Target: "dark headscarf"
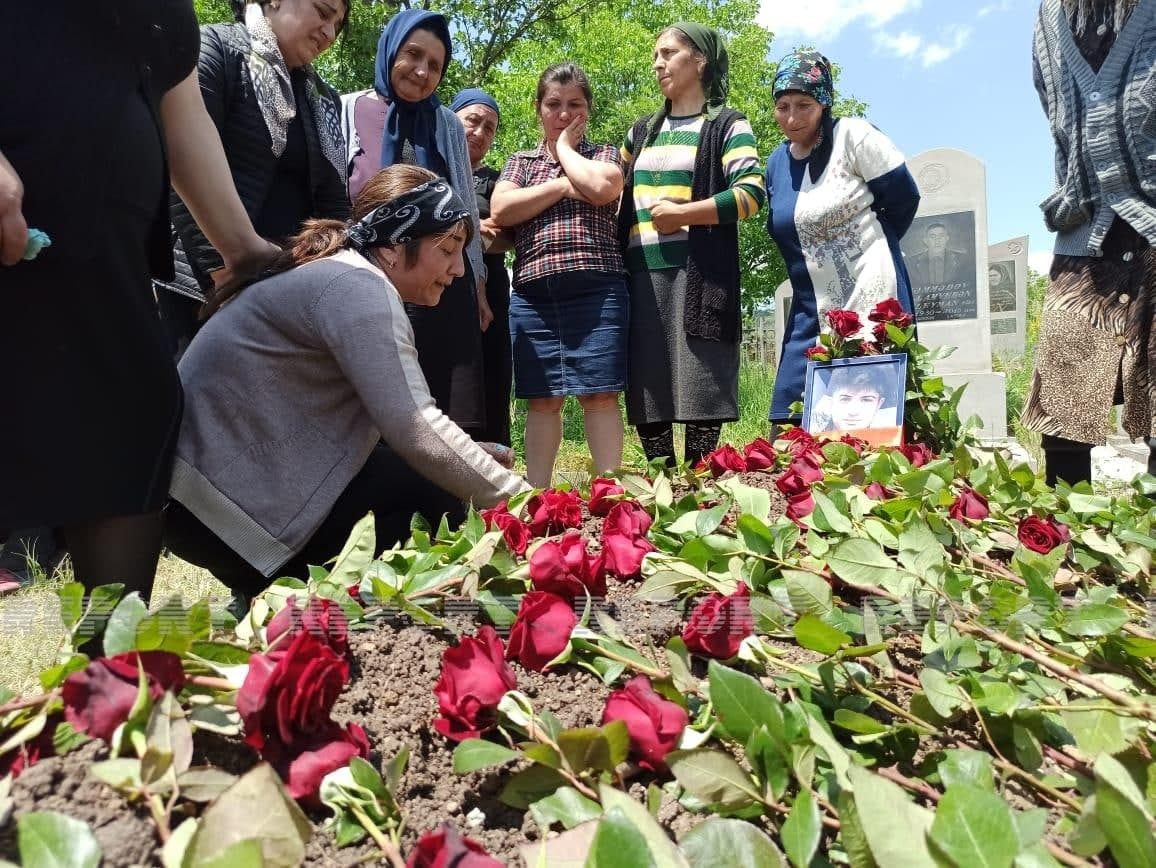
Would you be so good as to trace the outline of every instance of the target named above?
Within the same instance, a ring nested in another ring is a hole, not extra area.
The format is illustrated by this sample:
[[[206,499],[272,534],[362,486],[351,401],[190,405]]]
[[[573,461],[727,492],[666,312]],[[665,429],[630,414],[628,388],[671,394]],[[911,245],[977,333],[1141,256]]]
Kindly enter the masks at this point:
[[[797,50],[780,59],[772,87],[773,98],[777,100],[783,93],[794,91],[806,94],[824,107],[820,125],[819,140],[810,156],[809,171],[812,183],[816,183],[827,167],[833,149],[834,119],[832,111],[834,100],[834,80],[830,61],[819,52]]]
[[[448,108],[455,113],[471,105],[481,105],[489,107],[500,117],[500,109],[495,99],[485,91],[479,88],[466,88],[457,93]]]
[[[447,67],[453,54],[447,21],[441,14],[419,9],[406,9],[397,13],[385,27],[379,40],[375,64],[375,90],[388,101],[381,151],[381,167],[387,167],[400,161],[403,141],[411,141],[418,165],[437,170],[436,163],[430,156],[438,152],[435,135],[437,126],[437,110],[441,104],[435,92],[420,102],[403,101],[393,91],[390,75],[397,54],[413,30],[420,28],[429,30],[440,38],[445,47]]]
[[[670,26],[685,35],[706,58],[708,85],[706,112],[708,121],[716,119],[726,104],[729,91],[729,56],[724,36],[716,30],[693,22],[678,22]],[[670,111],[671,103],[666,99],[662,109],[656,113],[641,144],[634,147],[635,153],[651,143]]]
[[[346,235],[351,246],[361,251],[371,248],[401,244],[446,231],[454,225],[471,217],[470,212],[447,182],[439,178],[424,183],[379,206],[348,227]]]

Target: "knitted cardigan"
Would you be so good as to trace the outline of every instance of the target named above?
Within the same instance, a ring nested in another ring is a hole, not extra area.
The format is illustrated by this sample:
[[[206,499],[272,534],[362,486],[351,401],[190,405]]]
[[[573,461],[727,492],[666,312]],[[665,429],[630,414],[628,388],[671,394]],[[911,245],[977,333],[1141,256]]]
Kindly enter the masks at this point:
[[[1156,0],[1140,0],[1098,72],[1094,72],[1082,56],[1066,16],[1062,0],[1043,0],[1035,28],[1033,48],[1034,79],[1056,143],[1056,191],[1041,204],[1048,228],[1056,232],[1055,254],[1099,257],[1106,233],[1116,215],[1123,219],[1150,242],[1156,243]]]
[[[687,281],[684,328],[688,336],[734,344],[741,339],[741,291],[737,222],[707,226],[692,226],[688,233]],[[692,201],[710,198],[730,185],[722,166],[722,154],[728,132],[735,120],[745,116],[733,109],[724,108],[715,120],[704,121],[696,153],[692,187]],[[636,219],[633,185],[633,158],[629,165],[619,213],[619,239],[625,252],[630,229]],[[631,142],[635,143],[634,157],[641,151],[640,143],[653,117],[649,115],[637,121],[632,129]]]
[[[450,185],[470,211],[474,226],[474,232],[465,252],[476,282],[486,281],[487,269],[484,263],[473,175],[464,128],[459,118],[442,104],[437,110],[438,120],[435,136],[437,146],[447,165]],[[342,95],[342,129],[347,149],[347,180],[351,170],[353,160],[362,150],[355,124],[355,114],[354,107],[358,98],[373,92],[372,88]]]
[[[201,92],[208,112],[219,132],[232,177],[245,210],[252,220],[258,215],[274,179],[276,164],[272,152],[272,142],[254,93],[249,68],[251,41],[245,25],[236,23],[201,27],[201,49],[198,64]],[[221,257],[204,236],[181,199],[174,192],[170,207],[174,233],[175,280],[159,286],[202,301],[205,291],[213,287],[208,272],[223,265]],[[307,149],[312,202],[310,217],[347,220],[350,209],[344,180],[324,155],[309,105],[301,107]],[[309,74],[323,97],[338,105],[340,96],[312,69]]]

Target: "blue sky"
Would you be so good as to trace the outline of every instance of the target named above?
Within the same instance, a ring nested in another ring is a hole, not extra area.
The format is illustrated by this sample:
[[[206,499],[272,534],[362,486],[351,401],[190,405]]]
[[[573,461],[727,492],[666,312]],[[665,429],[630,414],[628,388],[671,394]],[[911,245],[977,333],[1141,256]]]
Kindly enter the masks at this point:
[[[1045,228],[1038,205],[1053,187],[1053,143],[1031,79],[1031,37],[1039,0],[823,0],[763,0],[759,21],[776,33],[771,53],[775,59],[800,44],[812,45],[841,67],[840,91],[868,103],[867,116],[909,156],[934,147],[957,147],[985,161],[987,174],[989,243],[1028,234],[1033,268],[1047,268],[1053,238]]]

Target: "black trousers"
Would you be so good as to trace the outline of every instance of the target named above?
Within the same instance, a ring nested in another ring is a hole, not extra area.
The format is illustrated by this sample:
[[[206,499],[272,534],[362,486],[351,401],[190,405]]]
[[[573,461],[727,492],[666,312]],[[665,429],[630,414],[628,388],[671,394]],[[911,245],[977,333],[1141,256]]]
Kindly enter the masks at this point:
[[[171,501],[165,511],[165,544],[176,556],[207,570],[236,593],[250,598],[267,588],[273,579],[289,576],[307,581],[309,565],[320,565],[338,555],[355,524],[371,511],[375,515],[376,553],[408,538],[412,516],[418,512],[435,528],[444,513],[452,525],[458,525],[465,518],[465,504],[423,477],[384,444],[379,444],[360,471],[340,496],[324,521],[300,552],[267,577],[244,560],[179,502]]]
[[[1091,445],[1050,435],[1042,435],[1042,449],[1045,461],[1045,478],[1048,485],[1054,486],[1061,478],[1071,486],[1083,481],[1091,481]],[[1156,438],[1147,438],[1149,453],[1147,464],[1147,474],[1156,475]]]

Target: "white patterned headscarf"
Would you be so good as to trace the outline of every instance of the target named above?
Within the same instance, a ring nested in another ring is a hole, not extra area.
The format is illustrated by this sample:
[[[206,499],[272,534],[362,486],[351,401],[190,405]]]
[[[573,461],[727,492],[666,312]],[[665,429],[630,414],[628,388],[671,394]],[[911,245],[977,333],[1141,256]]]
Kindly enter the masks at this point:
[[[258,104],[272,141],[272,154],[279,158],[286,148],[288,125],[296,118],[297,110],[290,74],[281,52],[275,35],[266,18],[261,4],[251,3],[246,6],[244,22],[250,36],[251,44],[249,67]],[[337,104],[322,93],[317,83],[317,73],[308,67],[306,91],[314,117],[323,154],[343,179],[346,171],[346,154],[340,123],[340,110]]]

